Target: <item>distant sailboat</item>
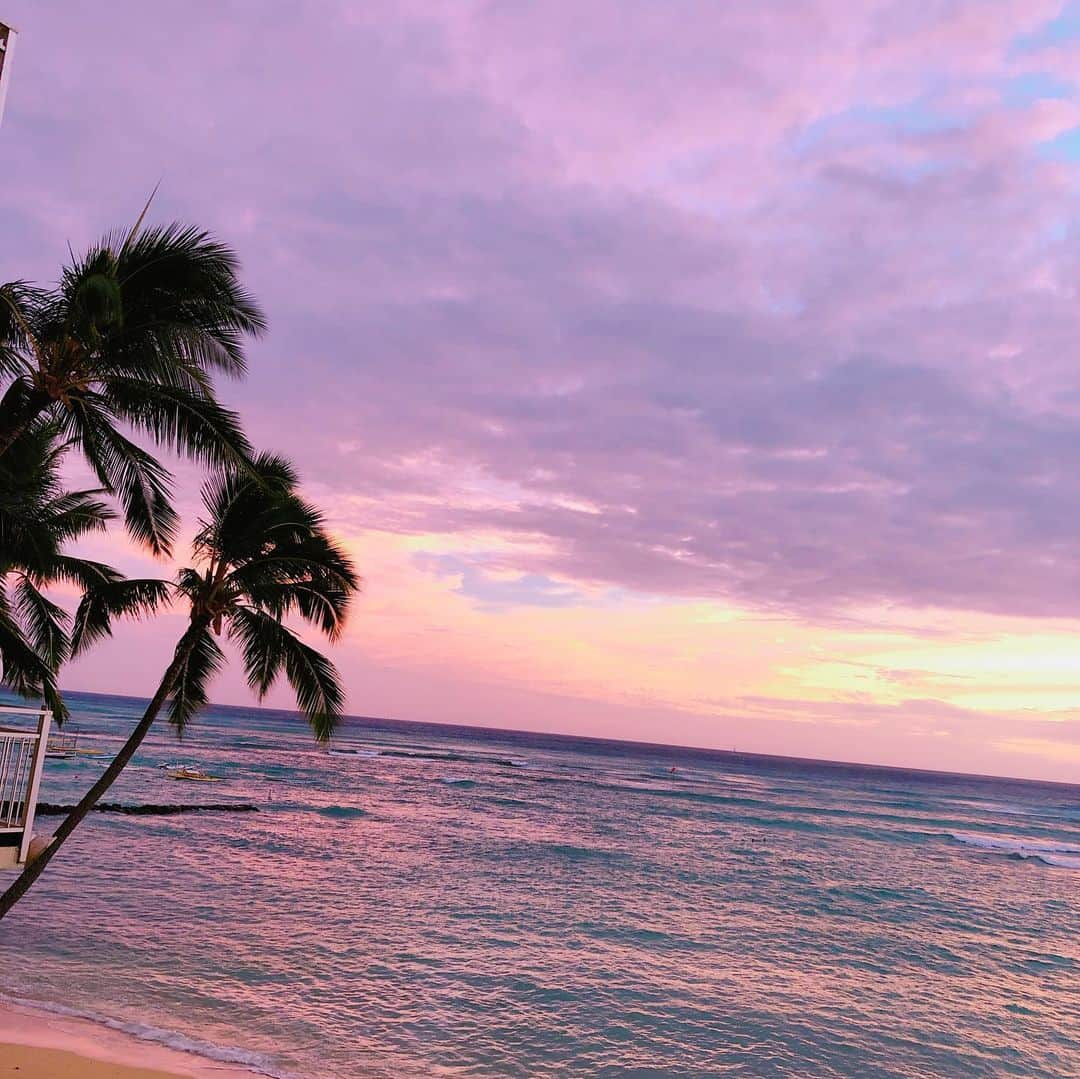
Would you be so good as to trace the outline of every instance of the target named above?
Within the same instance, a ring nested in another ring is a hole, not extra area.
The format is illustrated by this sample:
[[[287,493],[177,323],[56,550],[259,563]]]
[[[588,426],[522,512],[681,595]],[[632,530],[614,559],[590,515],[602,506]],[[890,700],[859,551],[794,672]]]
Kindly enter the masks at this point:
[[[194,766],[185,765],[167,766],[166,773],[170,779],[195,782],[217,782],[219,779]]]

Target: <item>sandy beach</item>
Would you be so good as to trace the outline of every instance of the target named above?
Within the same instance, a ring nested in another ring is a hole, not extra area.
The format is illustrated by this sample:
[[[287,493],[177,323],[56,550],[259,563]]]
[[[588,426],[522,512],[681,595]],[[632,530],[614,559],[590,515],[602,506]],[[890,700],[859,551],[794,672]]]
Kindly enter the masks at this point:
[[[0,1077],[17,1076],[21,1079],[154,1079],[177,1076],[183,1073],[120,1065],[114,1062],[96,1060],[70,1051],[15,1045],[8,1043],[0,1043]]]
[[[253,1072],[154,1044],[85,1020],[59,1016],[7,1004],[0,1006],[0,1079],[176,1079],[251,1079]]]

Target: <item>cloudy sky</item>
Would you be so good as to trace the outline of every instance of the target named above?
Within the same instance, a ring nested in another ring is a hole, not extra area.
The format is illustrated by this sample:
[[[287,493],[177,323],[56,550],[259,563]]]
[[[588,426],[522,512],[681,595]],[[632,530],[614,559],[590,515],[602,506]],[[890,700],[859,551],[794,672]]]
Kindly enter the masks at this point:
[[[259,444],[290,452],[367,578],[348,639],[337,653],[355,713],[572,732],[1080,781],[1080,186],[1080,6],[1047,0],[664,0],[291,0],[111,0],[107,7],[57,0],[2,0],[0,14],[21,29],[0,145],[0,278],[53,279],[67,252],[134,218],[159,179],[154,217],[202,223],[237,248],[273,330],[252,352],[250,380],[226,390]],[[155,686],[179,623],[169,618],[124,632],[69,672],[69,687],[139,693]],[[136,572],[156,572],[117,536],[95,549]],[[248,700],[236,671],[218,684],[219,700]]]

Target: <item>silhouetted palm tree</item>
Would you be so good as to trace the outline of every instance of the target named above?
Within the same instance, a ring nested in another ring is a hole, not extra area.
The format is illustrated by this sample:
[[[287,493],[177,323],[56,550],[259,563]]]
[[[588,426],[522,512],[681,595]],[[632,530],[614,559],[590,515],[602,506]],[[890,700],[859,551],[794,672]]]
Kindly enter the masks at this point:
[[[69,445],[59,439],[59,423],[35,419],[0,457],[0,681],[24,697],[42,697],[60,723],[67,713],[56,687],[56,672],[69,655],[69,614],[46,596],[45,589],[58,584],[74,585],[82,591],[95,590],[97,605],[114,616],[124,613],[136,614],[160,601],[164,592],[157,582],[127,582],[120,573],[106,564],[68,554],[68,545],[89,533],[103,530],[114,515],[97,490],[67,491],[61,480],[61,464]]]
[[[328,740],[340,715],[344,695],[334,665],[282,624],[291,615],[311,624],[333,642],[340,636],[351,598],[360,584],[350,560],[327,535],[320,513],[298,495],[296,474],[285,459],[263,453],[246,468],[226,467],[213,476],[203,488],[204,516],[194,544],[195,566],[180,570],[172,593],[187,606],[188,623],[156,692],[135,730],[100,778],[61,825],[52,842],[0,898],[0,917],[4,916],[37,878],[61,845],[128,764],[164,706],[171,722],[180,733],[207,701],[208,682],[226,660],[215,638],[224,632],[239,648],[249,684],[261,700],[282,674],[289,683],[318,740]],[[113,604],[100,602],[96,590],[88,591],[75,616],[71,648],[75,654],[110,632]]]
[[[124,427],[148,434],[156,443],[215,467],[245,458],[250,450],[235,413],[218,403],[211,380],[217,372],[236,377],[244,372],[243,340],[264,330],[264,319],[254,301],[238,284],[236,258],[230,249],[197,229],[175,224],[108,237],[65,270],[57,287],[45,290],[20,282],[0,286],[0,377],[9,380],[0,399],[0,460],[39,417],[47,416],[59,423],[64,437],[77,443],[105,489],[120,498],[129,533],[156,553],[167,553],[176,528],[168,469],[124,434]]]

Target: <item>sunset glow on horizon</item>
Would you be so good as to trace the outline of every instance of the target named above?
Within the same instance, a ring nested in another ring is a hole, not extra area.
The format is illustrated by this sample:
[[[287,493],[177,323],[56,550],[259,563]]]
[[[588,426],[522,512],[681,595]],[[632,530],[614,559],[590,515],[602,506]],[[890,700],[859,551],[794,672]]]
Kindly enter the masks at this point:
[[[731,5],[608,0],[511,6],[468,0],[442,10],[422,2],[111,5],[107,14],[11,2],[21,53],[4,120],[1,279],[52,280],[67,255],[133,219],[160,178],[151,216],[203,224],[240,252],[244,281],[268,311],[270,334],[251,348],[247,380],[221,388],[259,446],[287,452],[366,580],[344,640],[334,650],[352,713],[1080,782],[1080,188],[1080,5],[1038,0],[909,5],[888,2]],[[152,691],[177,634],[174,616],[121,630],[64,674],[67,688],[126,694]],[[117,531],[85,548],[140,576],[168,574]],[[235,663],[214,693],[223,704],[252,700]],[[185,522],[195,522],[199,472],[181,465]]]

